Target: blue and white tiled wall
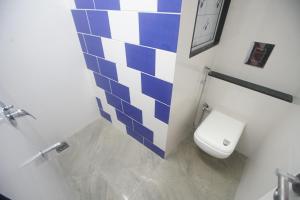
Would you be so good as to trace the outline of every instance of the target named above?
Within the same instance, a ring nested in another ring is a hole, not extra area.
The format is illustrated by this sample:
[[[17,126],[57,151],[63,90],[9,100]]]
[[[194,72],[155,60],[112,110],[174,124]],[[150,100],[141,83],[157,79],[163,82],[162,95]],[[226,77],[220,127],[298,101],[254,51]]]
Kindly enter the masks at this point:
[[[72,14],[87,67],[93,74],[95,80],[97,101],[101,115],[128,134],[160,156],[164,158],[167,136],[175,67],[181,8],[181,0],[75,0],[76,9],[72,10]]]

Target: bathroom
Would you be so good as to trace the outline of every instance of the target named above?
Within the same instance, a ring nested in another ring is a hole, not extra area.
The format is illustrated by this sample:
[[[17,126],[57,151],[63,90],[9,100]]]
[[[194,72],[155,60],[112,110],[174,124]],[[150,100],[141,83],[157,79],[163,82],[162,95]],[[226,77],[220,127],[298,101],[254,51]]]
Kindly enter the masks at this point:
[[[0,52],[0,200],[223,200],[286,200],[300,199],[300,144],[300,100],[299,62],[300,42],[300,0],[253,0],[249,1],[237,0],[42,0],[1,0],[0,5],[1,43]]]

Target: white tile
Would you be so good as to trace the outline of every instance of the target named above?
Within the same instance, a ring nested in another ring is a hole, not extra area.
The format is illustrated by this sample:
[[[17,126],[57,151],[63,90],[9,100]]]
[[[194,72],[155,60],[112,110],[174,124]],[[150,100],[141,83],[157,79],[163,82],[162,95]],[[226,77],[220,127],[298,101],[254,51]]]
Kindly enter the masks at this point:
[[[139,44],[139,26],[138,13],[136,12],[128,12],[112,11],[108,11],[109,20],[112,39],[116,39],[117,40],[135,44]]]
[[[129,90],[134,90],[141,93],[141,72],[138,71],[128,67],[124,65],[118,64],[117,65],[118,80],[121,84],[125,85],[131,89]]]
[[[167,135],[168,129],[168,125],[161,121],[155,118],[154,115],[149,114],[147,113],[143,113],[143,122],[146,127],[148,127],[153,131],[154,135],[154,139],[153,143],[157,146],[161,148],[163,150],[165,150],[166,146]]]
[[[158,4],[158,0],[120,0],[120,6],[121,10],[125,10],[142,11],[151,11],[156,12],[157,10]]]
[[[91,82],[91,84],[94,90],[95,90],[96,86],[95,78],[94,77],[94,73],[90,70],[86,68],[86,69],[88,72],[89,79]]]
[[[126,134],[127,133],[126,126],[127,125],[125,125],[119,121],[116,117],[116,114],[110,116],[114,116],[110,118],[112,118],[112,124],[123,133]]]
[[[93,72],[89,70],[89,74],[92,84],[91,83],[95,96],[101,99],[102,102],[102,98],[103,100],[104,98],[106,103],[106,98],[104,90],[97,86],[94,76],[94,73]],[[104,111],[106,111],[105,108]]]
[[[167,126],[157,130],[154,130],[154,134],[153,143],[154,144],[160,148],[161,149],[165,151],[166,151],[166,146],[168,130],[168,126],[166,125],[164,126]]]
[[[154,116],[155,106],[155,100],[152,98],[143,94],[140,92],[135,91],[130,89],[130,96],[131,104],[139,108],[144,112],[142,113],[146,113]],[[150,126],[149,128],[151,128]]]
[[[174,77],[175,68],[176,60],[176,53],[171,52],[167,51],[159,50],[157,48],[156,52],[156,56],[155,75],[156,77],[171,83],[173,83]]]
[[[142,110],[143,116],[143,125],[147,127],[153,131],[154,133],[154,144],[161,148],[161,149],[165,150],[167,137],[168,125],[161,121],[155,118],[155,101],[154,99],[143,94],[139,92],[131,91],[130,90],[131,104]]]
[[[109,60],[109,61],[117,63],[126,65],[127,64],[126,59],[125,43],[123,42],[118,41],[102,37],[101,39],[103,48],[104,54],[105,59]]]

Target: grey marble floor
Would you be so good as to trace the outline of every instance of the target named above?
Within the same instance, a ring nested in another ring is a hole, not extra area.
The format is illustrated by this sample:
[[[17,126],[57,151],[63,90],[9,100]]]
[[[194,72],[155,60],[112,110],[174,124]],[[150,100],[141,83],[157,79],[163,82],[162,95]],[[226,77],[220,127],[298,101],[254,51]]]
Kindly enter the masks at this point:
[[[68,140],[70,148],[60,154],[58,158],[64,174],[76,193],[78,200],[184,200],[233,200],[245,162],[245,157],[238,153],[234,153],[231,157],[225,160],[220,160],[212,158],[201,151],[193,142],[192,137],[183,142],[178,148],[177,152],[171,155],[166,160],[162,159],[129,136],[126,135],[113,127],[107,122],[103,120],[98,120],[77,133]]]

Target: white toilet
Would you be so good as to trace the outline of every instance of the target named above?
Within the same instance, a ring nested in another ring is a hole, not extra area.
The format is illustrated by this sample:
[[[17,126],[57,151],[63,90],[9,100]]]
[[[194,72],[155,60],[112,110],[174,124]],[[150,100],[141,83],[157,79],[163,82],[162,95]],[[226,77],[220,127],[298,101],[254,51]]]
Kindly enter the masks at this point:
[[[245,125],[245,123],[233,118],[218,111],[212,110],[210,114],[207,117],[200,125],[197,129],[194,134],[194,140],[197,145],[204,151],[210,155],[214,157],[223,159],[229,157],[233,152],[239,140],[239,139],[243,132]]]

